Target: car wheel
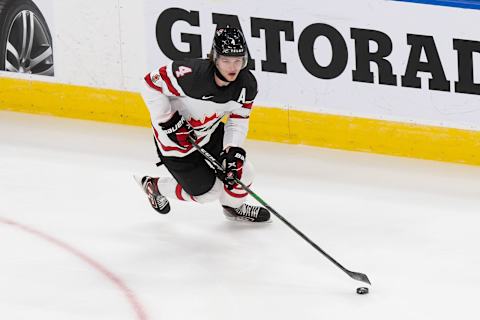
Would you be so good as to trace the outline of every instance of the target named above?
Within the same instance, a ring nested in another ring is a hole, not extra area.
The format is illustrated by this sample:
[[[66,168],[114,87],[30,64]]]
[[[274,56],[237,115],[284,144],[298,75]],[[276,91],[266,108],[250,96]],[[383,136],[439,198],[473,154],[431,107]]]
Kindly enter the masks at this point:
[[[38,7],[30,0],[0,0],[0,70],[23,73],[54,76],[53,53],[52,38],[46,22]]]

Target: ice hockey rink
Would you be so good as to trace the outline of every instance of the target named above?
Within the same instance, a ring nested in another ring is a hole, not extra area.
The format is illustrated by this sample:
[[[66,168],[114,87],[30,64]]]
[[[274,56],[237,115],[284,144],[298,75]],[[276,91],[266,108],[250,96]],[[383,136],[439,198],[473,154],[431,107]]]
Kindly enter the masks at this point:
[[[7,320],[42,319],[135,319],[168,320],[203,319],[207,320],[286,319],[479,319],[478,294],[480,287],[480,167],[301,146],[253,141],[246,142],[247,155],[256,167],[256,179],[252,189],[287,219],[350,270],[367,274],[372,282],[370,294],[361,296],[354,292],[362,284],[350,278],[274,217],[273,223],[257,225],[227,221],[217,203],[202,205],[171,200],[172,212],[165,216],[156,214],[150,207],[144,194],[132,178],[133,174],[165,175],[166,169],[153,166],[156,158],[150,129],[0,111],[0,318]]]

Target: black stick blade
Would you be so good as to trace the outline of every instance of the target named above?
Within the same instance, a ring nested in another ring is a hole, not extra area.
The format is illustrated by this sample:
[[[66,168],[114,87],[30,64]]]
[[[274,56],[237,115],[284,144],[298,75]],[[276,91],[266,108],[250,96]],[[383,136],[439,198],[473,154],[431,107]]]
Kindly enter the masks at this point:
[[[367,275],[360,273],[349,271],[347,273],[350,277],[354,279],[368,284],[371,285],[371,283],[367,276]]]

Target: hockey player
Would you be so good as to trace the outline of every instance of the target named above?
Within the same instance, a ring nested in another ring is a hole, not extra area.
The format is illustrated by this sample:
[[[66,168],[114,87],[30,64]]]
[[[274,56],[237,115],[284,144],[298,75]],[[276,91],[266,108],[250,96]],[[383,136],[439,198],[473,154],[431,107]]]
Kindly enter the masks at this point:
[[[270,214],[265,208],[244,203],[248,193],[235,183],[235,177],[248,186],[252,183],[254,172],[251,164],[246,158],[246,152],[241,146],[246,138],[253,101],[257,93],[257,83],[253,74],[245,68],[248,61],[247,45],[240,29],[227,27],[216,30],[211,51],[208,59],[194,59],[172,62],[146,75],[142,95],[150,113],[157,151],[161,161],[166,167],[173,177],[148,177],[136,178],[146,193],[152,206],[158,213],[166,214],[171,210],[167,198],[203,203],[218,200],[222,206],[225,216],[232,220],[242,220],[254,222],[264,222],[270,220]],[[213,169],[189,141],[189,137],[193,138],[197,144],[223,163],[226,175],[222,175]],[[228,117],[225,125],[221,120],[224,116]]]

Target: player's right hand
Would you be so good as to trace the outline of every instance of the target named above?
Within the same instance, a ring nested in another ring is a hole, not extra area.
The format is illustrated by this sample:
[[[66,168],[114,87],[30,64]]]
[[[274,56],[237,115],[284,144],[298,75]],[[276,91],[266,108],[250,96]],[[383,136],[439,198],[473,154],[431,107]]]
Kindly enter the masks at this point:
[[[168,121],[164,123],[160,123],[160,126],[170,139],[182,149],[188,149],[192,147],[192,145],[188,138],[191,137],[195,140],[197,139],[193,129],[185,119],[184,117],[180,115],[177,110],[173,115]]]

